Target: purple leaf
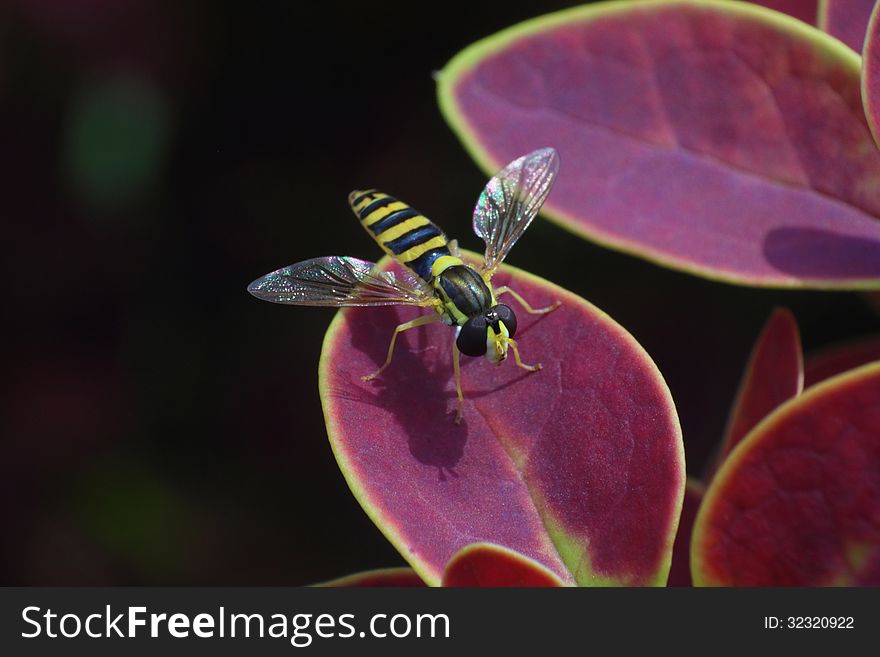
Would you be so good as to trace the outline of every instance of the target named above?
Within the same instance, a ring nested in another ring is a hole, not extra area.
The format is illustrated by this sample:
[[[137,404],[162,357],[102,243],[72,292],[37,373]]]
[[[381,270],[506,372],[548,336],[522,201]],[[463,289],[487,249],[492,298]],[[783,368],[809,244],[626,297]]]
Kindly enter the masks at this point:
[[[584,238],[691,273],[746,285],[845,289],[880,287],[880,154],[874,146],[861,105],[858,56],[842,44],[798,20],[748,3],[655,2],[597,3],[533,19],[472,45],[455,57],[439,75],[439,101],[447,119],[479,164],[489,172],[521,153],[546,145],[557,148],[562,162],[559,178],[545,207],[547,216]]]

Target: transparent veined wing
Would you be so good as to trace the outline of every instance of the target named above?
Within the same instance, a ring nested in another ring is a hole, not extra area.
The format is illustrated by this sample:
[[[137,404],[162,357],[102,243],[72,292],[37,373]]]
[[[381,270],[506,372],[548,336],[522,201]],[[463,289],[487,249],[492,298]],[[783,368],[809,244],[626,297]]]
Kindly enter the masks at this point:
[[[431,288],[405,273],[399,280],[393,273],[380,271],[375,263],[349,257],[331,256],[311,259],[282,268],[258,279],[248,286],[248,291],[257,298],[276,303],[315,306],[335,306],[430,305],[434,302]]]
[[[485,241],[486,247],[483,271],[490,277],[534,218],[546,199],[557,175],[559,164],[558,153],[552,148],[543,148],[523,156],[510,163],[489,181],[479,198],[474,211],[473,220],[473,231]]]

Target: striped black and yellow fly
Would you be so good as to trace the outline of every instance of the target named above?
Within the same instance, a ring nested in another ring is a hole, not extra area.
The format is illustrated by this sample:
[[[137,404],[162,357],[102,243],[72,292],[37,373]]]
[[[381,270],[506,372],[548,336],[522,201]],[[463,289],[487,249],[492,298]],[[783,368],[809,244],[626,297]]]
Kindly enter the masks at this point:
[[[507,292],[530,314],[545,314],[557,308],[559,301],[545,308],[533,309],[523,297],[507,286],[492,289],[492,276],[543,205],[557,176],[559,160],[555,149],[545,147],[514,160],[491,178],[477,201],[473,216],[473,230],[486,244],[483,266],[477,269],[461,260],[455,240],[450,242],[439,227],[406,203],[375,189],[351,192],[348,199],[353,212],[382,249],[415,274],[398,277],[380,270],[374,263],[349,257],[331,256],[311,259],[279,269],[249,284],[248,291],[258,298],[276,303],[318,306],[360,306],[411,305],[434,308],[435,312],[398,325],[392,334],[386,360],[378,370],[361,378],[366,381],[377,377],[391,362],[396,338],[402,331],[440,321],[457,329],[452,351],[458,406],[456,422],[461,420],[463,403],[459,356],[485,356],[493,365],[502,363],[511,349],[517,366],[532,373],[542,367],[522,362],[514,336],[518,323],[513,310],[496,299]]]

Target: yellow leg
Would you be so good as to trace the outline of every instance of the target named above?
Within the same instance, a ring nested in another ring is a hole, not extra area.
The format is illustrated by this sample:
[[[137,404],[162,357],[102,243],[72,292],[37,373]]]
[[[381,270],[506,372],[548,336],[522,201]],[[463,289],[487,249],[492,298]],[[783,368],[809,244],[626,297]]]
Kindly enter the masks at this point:
[[[463,394],[461,386],[460,359],[460,353],[455,342],[452,346],[453,356],[453,365],[454,375],[458,400],[458,406],[455,421],[456,425],[460,423],[463,415]]]
[[[405,323],[398,325],[394,330],[385,362],[379,369],[372,373],[361,377],[363,381],[368,381],[377,377],[391,362],[396,339],[398,334],[409,329],[440,321],[441,317],[438,313],[433,315],[425,315]]]
[[[509,293],[529,314],[545,314],[551,312],[561,305],[561,302],[557,300],[552,304],[546,307],[538,309],[534,309],[520,294],[507,286],[503,286],[495,289],[495,296],[498,297],[505,293]]]
[[[538,371],[542,369],[542,365],[538,363],[534,365],[528,365],[523,363],[520,356],[516,342],[512,339],[508,339],[508,345],[512,348],[517,366],[530,372]]]

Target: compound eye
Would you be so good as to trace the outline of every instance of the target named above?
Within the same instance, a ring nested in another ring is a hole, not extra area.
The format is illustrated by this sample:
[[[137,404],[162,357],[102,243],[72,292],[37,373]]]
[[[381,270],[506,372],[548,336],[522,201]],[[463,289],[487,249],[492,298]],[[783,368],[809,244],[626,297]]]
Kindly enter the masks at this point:
[[[507,329],[510,337],[514,337],[517,329],[517,320],[513,311],[509,306],[502,304],[498,304],[493,309],[497,314],[500,321],[502,321]]]
[[[487,324],[485,318],[478,316],[470,319],[462,326],[456,341],[456,345],[461,353],[473,357],[485,355],[487,348]]]

